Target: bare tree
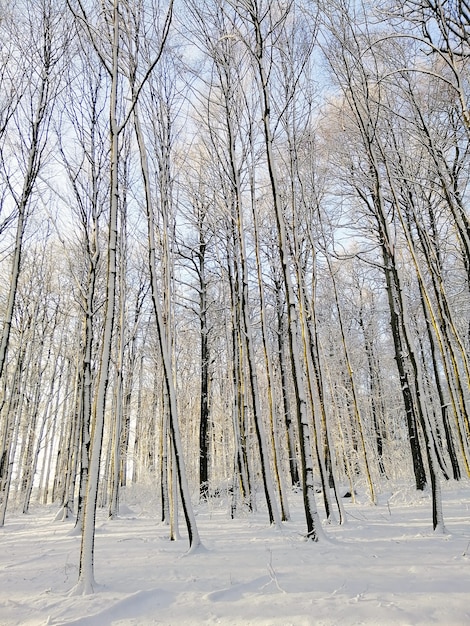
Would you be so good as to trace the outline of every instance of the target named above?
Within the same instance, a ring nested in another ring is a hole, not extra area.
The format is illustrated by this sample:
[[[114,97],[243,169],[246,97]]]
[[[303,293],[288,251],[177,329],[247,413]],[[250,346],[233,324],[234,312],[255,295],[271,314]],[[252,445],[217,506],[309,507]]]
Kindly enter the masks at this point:
[[[8,72],[12,78],[15,73],[14,65],[20,57],[22,66],[28,68],[29,79],[23,69],[20,73],[21,80],[16,84],[5,84],[9,96],[0,133],[9,133],[8,124],[14,123],[14,131],[18,136],[7,143],[4,135],[0,149],[0,161],[2,168],[2,186],[0,194],[2,211],[6,205],[12,207],[11,214],[5,219],[4,225],[12,223],[15,216],[16,228],[12,249],[10,274],[7,300],[3,318],[3,324],[0,345],[0,383],[4,377],[24,245],[24,239],[28,222],[33,208],[32,202],[38,177],[46,159],[50,123],[56,91],[58,87],[66,40],[61,22],[62,11],[53,1],[46,0],[39,2],[26,2],[26,13],[13,15],[2,24],[2,28],[11,28],[5,34],[12,53],[11,68]],[[10,451],[3,447],[7,441],[3,437],[0,455],[0,467],[7,470]],[[14,417],[7,415],[3,431],[8,433],[15,426],[10,422]],[[6,502],[8,496],[7,492],[1,494],[2,501]],[[8,76],[3,72],[3,81]]]
[[[123,5],[117,0],[110,4],[99,9],[95,24],[82,3],[78,0],[77,4],[69,1],[68,5],[74,16],[81,36],[85,36],[92,44],[98,58],[109,77],[109,128],[110,170],[106,284],[106,293],[103,335],[99,365],[97,387],[92,410],[92,437],[90,463],[85,506],[78,582],[75,589],[75,593],[92,593],[94,589],[94,558],[95,520],[107,390],[109,381],[113,332],[115,325],[115,301],[117,281],[117,262],[119,195],[119,146],[120,136],[136,108],[139,95],[144,85],[160,58],[170,25],[172,8],[170,3],[163,29],[163,34],[155,56],[150,60],[141,76],[136,76],[136,68],[131,65],[127,67],[127,76],[124,72],[122,46],[122,38],[128,35],[127,42],[129,53],[134,42],[134,34],[126,29],[129,24],[124,24]],[[129,108],[125,109],[122,105],[123,95],[121,89],[127,79],[132,98]],[[128,61],[132,62],[132,56]]]
[[[260,103],[268,172],[278,233],[278,240],[287,304],[289,325],[288,329],[297,411],[299,445],[302,464],[302,485],[307,527],[307,538],[317,542],[323,534],[316,506],[315,497],[314,472],[310,441],[310,426],[308,414],[308,403],[301,356],[300,329],[297,303],[290,266],[289,251],[284,209],[280,194],[279,179],[274,151],[274,144],[271,115],[272,109],[271,100],[270,67],[273,52],[272,43],[276,38],[279,29],[289,15],[289,6],[285,9],[278,5],[267,5],[262,2],[239,2],[235,7],[247,29],[247,35],[239,34],[251,52],[254,70],[259,85]]]
[[[163,290],[163,305],[160,296],[157,272],[157,251],[155,237],[155,225],[154,196],[146,142],[141,120],[140,108],[136,100],[138,96],[138,86],[131,79],[130,83],[131,91],[135,104],[133,110],[134,129],[138,146],[145,201],[144,207],[146,215],[148,244],[151,300],[156,321],[160,351],[163,368],[164,383],[168,408],[170,438],[172,446],[171,453],[174,457],[175,469],[183,509],[189,538],[190,550],[196,550],[201,544],[190,496],[185,467],[178,417],[177,396],[174,380],[172,350],[171,344],[172,336],[165,315],[169,310],[164,306],[171,293],[168,283],[169,273],[166,274],[166,281]],[[167,220],[170,207],[170,190],[168,186],[168,179],[165,177],[160,186],[163,214]],[[168,33],[170,14],[168,12],[163,38],[157,53],[159,59],[163,52],[163,45]],[[163,158],[163,164],[165,168],[169,167],[166,153]],[[165,261],[169,264],[168,247],[166,251]],[[164,150],[169,149],[169,144],[164,144]],[[165,126],[167,131],[171,130]]]

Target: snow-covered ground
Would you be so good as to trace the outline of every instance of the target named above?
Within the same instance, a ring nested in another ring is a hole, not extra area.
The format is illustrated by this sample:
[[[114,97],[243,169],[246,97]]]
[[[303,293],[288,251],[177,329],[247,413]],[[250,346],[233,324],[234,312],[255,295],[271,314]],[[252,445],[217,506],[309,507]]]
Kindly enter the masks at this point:
[[[303,541],[304,523],[299,495],[293,496],[291,507],[292,520],[280,531],[267,527],[265,512],[230,520],[226,501],[216,500],[197,509],[198,525],[205,549],[186,556],[187,540],[169,542],[166,528],[156,521],[157,514],[151,498],[143,492],[128,494],[119,519],[111,521],[100,515],[97,525],[96,550],[96,578],[101,588],[92,596],[68,595],[77,578],[80,537],[70,535],[71,522],[54,522],[54,509],[36,506],[28,516],[10,515],[0,533],[0,624],[28,626],[70,624],[88,626],[200,625],[205,624],[239,625],[322,626],[362,624],[384,626],[389,624],[461,626],[470,625],[470,484],[444,486],[444,512],[448,535],[434,535],[431,528],[431,508],[429,495],[420,496],[408,489],[398,488],[380,496],[378,507],[369,505],[364,498],[355,504],[345,500],[348,517],[347,525],[326,527],[328,542],[314,544]]]

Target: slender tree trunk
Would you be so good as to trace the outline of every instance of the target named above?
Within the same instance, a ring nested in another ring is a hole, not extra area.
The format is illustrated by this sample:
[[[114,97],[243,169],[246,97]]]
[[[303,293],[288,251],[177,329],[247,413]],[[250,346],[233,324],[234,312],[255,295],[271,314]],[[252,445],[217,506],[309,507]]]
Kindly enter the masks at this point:
[[[158,293],[158,285],[156,273],[156,250],[154,232],[154,223],[153,202],[150,184],[150,177],[146,150],[143,133],[141,127],[137,104],[134,108],[134,125],[139,151],[141,167],[145,193],[145,203],[147,215],[149,266],[151,285],[151,295],[154,314],[156,319],[163,369],[165,385],[169,404],[169,427],[174,448],[175,462],[182,505],[185,517],[189,540],[190,551],[197,549],[201,543],[191,502],[184,463],[178,420],[176,390],[174,385],[170,351]]]
[[[4,405],[4,409],[6,413],[1,442],[0,471],[0,527],[4,526],[10,491],[14,460],[18,439],[19,425],[21,414],[21,407],[23,395],[20,392],[25,366],[26,352],[27,346],[21,342],[24,340],[22,336],[20,346],[20,350],[13,375],[12,386],[13,393],[9,394],[8,400]]]
[[[297,409],[298,432],[301,461],[303,499],[307,526],[307,537],[313,541],[317,541],[324,536],[317,509],[315,498],[314,471],[310,439],[310,427],[307,408],[307,399],[302,361],[300,357],[302,353],[299,337],[300,333],[299,325],[298,310],[290,269],[285,218],[279,192],[278,178],[273,150],[273,141],[270,114],[271,109],[269,79],[265,66],[265,43],[261,28],[261,24],[257,6],[254,2],[248,17],[253,27],[255,36],[255,47],[253,54],[259,81],[264,137],[270,185],[275,213],[278,236],[278,242],[288,310],[288,327],[293,377]]]
[[[122,438],[124,401],[123,395],[124,381],[124,356],[126,339],[124,335],[126,331],[126,295],[127,291],[126,270],[127,249],[126,210],[126,194],[124,193],[121,222],[119,278],[119,328],[117,340],[116,377],[114,394],[115,415],[112,433],[112,447],[110,477],[110,493],[108,514],[111,519],[118,517],[119,513],[119,501],[121,456],[121,442]]]
[[[295,443],[296,439],[294,429],[294,425],[291,415],[291,408],[288,387],[288,373],[286,360],[287,358],[285,344],[285,338],[288,333],[285,327],[285,319],[284,304],[282,300],[282,292],[281,285],[276,276],[275,281],[276,305],[277,333],[277,343],[281,384],[281,389],[285,428],[289,461],[290,475],[292,487],[295,489],[300,486],[300,481],[296,447]]]
[[[231,331],[233,397],[232,418],[235,446],[235,454],[234,467],[236,480],[232,486],[232,517],[234,516],[237,506],[237,492],[240,491],[242,501],[248,506],[249,510],[253,510],[253,496],[251,488],[251,477],[248,461],[244,428],[242,380],[240,341],[239,336],[241,325],[239,304],[240,300],[239,291],[238,268],[230,237],[227,235],[228,267],[228,278],[230,293]]]
[[[283,482],[280,469],[278,442],[275,415],[276,415],[273,389],[274,383],[274,379],[272,363],[273,361],[270,347],[268,341],[268,333],[266,317],[266,306],[262,270],[262,265],[260,252],[259,231],[256,204],[254,194],[255,190],[253,177],[250,185],[252,197],[251,201],[253,222],[256,264],[260,305],[261,329],[264,358],[267,382],[268,405],[269,419],[269,432],[273,457],[273,467],[280,501],[282,521],[288,521],[290,517],[288,506],[288,501],[284,493]]]
[[[87,594],[93,593],[96,585],[94,575],[95,522],[105,414],[106,396],[109,380],[113,331],[115,320],[115,301],[117,264],[116,260],[118,229],[118,202],[119,198],[118,175],[119,153],[119,130],[117,120],[117,105],[119,58],[119,0],[114,0],[112,19],[113,33],[113,45],[110,106],[109,111],[110,129],[110,201],[107,252],[106,291],[103,338],[99,368],[97,389],[92,411],[91,451],[89,472],[87,485],[79,566],[79,576],[75,593]]]
[[[380,476],[387,478],[383,456],[383,437],[381,419],[379,412],[379,407],[377,401],[378,391],[376,388],[376,380],[375,363],[373,347],[364,319],[363,314],[362,301],[361,303],[358,318],[359,325],[362,331],[364,339],[364,347],[366,355],[369,379],[369,390],[372,418],[374,428],[378,467]]]
[[[51,384],[43,411],[40,420],[39,428],[35,429],[34,436],[31,441],[31,451],[29,455],[29,459],[26,466],[29,467],[27,479],[24,485],[23,513],[28,514],[33,487],[34,479],[37,469],[40,451],[44,444],[44,431],[49,415],[51,406],[54,399],[56,378],[58,374],[58,362],[56,358],[53,366],[53,370],[51,374]],[[51,349],[49,349],[47,360],[49,363],[51,355]],[[39,412],[39,401],[34,410]]]
[[[200,498],[207,499],[209,492],[209,468],[210,422],[209,395],[210,361],[208,315],[208,300],[206,270],[206,250],[207,246],[203,231],[203,217],[198,216],[198,251],[197,255],[198,263],[199,293],[200,351],[201,366],[200,385],[200,413],[199,436],[199,490]]]
[[[331,260],[327,256],[327,261],[333,286],[334,297],[338,315],[338,319],[340,330],[341,342],[343,350],[347,372],[347,376],[351,391],[352,401],[352,406],[354,418],[354,423],[357,427],[363,455],[366,476],[369,489],[371,503],[376,504],[376,495],[370,471],[364,431],[361,413],[359,407],[354,377],[344,330],[343,318],[334,274],[334,270],[331,265]]]
[[[248,291],[248,273],[243,212],[241,196],[241,187],[239,171],[236,164],[235,149],[235,134],[228,110],[229,102],[226,102],[226,120],[228,132],[228,138],[229,160],[231,173],[232,197],[233,207],[232,211],[234,227],[234,236],[239,256],[241,271],[240,299],[241,316],[244,340],[246,347],[246,355],[253,408],[253,417],[260,456],[261,472],[270,523],[280,527],[281,522],[275,498],[264,427],[262,420],[260,397],[253,344],[252,325],[249,312]]]

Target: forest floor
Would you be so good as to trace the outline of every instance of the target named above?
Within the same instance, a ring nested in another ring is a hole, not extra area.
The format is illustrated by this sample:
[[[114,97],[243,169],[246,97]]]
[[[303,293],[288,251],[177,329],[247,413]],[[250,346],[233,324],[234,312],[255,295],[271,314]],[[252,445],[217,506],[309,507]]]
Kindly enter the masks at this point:
[[[55,509],[35,506],[27,516],[11,513],[0,533],[0,626],[78,625],[85,626],[147,626],[152,624],[179,626],[206,624],[276,626],[422,625],[465,626],[470,624],[470,482],[443,485],[444,517],[448,534],[432,533],[430,496],[402,486],[380,494],[378,506],[371,506],[360,493],[355,503],[345,499],[347,524],[324,527],[328,540],[314,544],[303,540],[304,524],[300,494],[292,494],[291,519],[280,531],[268,526],[264,510],[232,520],[228,513],[229,500],[222,498],[197,507],[197,521],[204,549],[189,555],[181,521],[182,540],[169,542],[167,527],[157,523],[157,510],[150,488],[126,493],[118,520],[107,520],[103,511],[98,514],[95,554],[97,593],[86,596],[69,595],[77,579],[80,538],[71,534],[73,522],[54,522]]]

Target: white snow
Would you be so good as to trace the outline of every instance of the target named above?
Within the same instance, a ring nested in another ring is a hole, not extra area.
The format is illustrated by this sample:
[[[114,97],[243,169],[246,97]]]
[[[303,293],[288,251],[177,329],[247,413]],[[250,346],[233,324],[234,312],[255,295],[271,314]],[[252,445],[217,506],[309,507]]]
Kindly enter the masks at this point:
[[[300,495],[293,493],[291,503],[292,522],[284,523],[281,531],[268,527],[265,510],[230,520],[227,500],[216,500],[196,508],[198,526],[205,548],[186,556],[187,540],[168,541],[168,528],[159,523],[151,491],[128,492],[118,519],[108,520],[99,512],[95,550],[95,577],[100,586],[95,595],[75,596],[69,593],[76,582],[80,537],[69,535],[73,522],[54,522],[55,508],[35,506],[27,516],[10,514],[0,532],[0,626],[78,625],[95,626],[200,625],[204,624],[278,626],[419,625],[465,626],[470,623],[470,483],[443,485],[444,516],[448,535],[432,533],[430,497],[402,487],[381,495],[376,507],[359,498],[357,503],[345,501],[348,524],[325,528],[329,541],[315,544],[303,540],[304,525]]]

